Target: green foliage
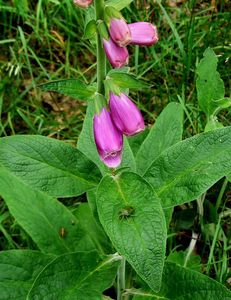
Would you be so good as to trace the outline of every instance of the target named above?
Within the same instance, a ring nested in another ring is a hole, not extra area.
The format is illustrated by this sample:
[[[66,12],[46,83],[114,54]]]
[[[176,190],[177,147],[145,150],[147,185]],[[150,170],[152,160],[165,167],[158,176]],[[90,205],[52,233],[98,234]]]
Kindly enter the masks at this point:
[[[110,72],[108,73],[108,77],[111,79],[113,79],[114,83],[120,87],[121,88],[135,89],[137,90],[146,89],[150,88],[150,85],[143,81],[136,79],[133,75],[117,71],[119,72]]]
[[[93,18],[93,20],[90,20],[87,24],[85,28],[84,34],[83,38],[86,39],[90,39],[92,38],[96,35],[97,31],[97,27],[96,22]]]
[[[161,291],[157,295],[150,291],[137,291],[138,295],[133,297],[134,300],[150,300],[154,299],[179,300],[190,300],[194,299],[199,300],[227,300],[231,299],[231,293],[223,286],[219,283],[213,280],[208,277],[197,272],[180,266],[170,262],[166,262],[164,268]]]
[[[91,210],[88,203],[84,203],[78,206],[78,207],[73,213],[78,221],[78,222],[84,230],[90,237],[99,253],[103,254],[108,253],[113,253],[113,250],[111,244],[100,223],[97,223],[97,218],[94,218]],[[88,192],[91,195],[93,191]],[[89,195],[88,196],[88,202],[89,200]]]
[[[77,79],[68,79],[66,80],[58,80],[45,83],[38,86],[43,91],[50,91],[59,93],[68,96],[72,97],[75,99],[85,101],[89,101],[93,99],[94,94],[96,90],[94,86],[88,86],[81,81]]]
[[[183,127],[183,110],[180,104],[176,103],[170,103],[162,112],[157,119],[154,125],[151,129],[148,135],[140,147],[136,156],[137,170],[142,176],[146,170],[151,164],[162,152],[182,139]]]
[[[224,97],[225,90],[223,81],[220,77],[220,75],[217,71],[217,64],[218,60],[214,52],[211,48],[207,48],[203,55],[204,57],[200,62],[197,67],[196,71],[198,76],[196,83],[198,100],[200,107],[205,113],[208,116],[215,114],[216,109],[220,107],[220,101],[222,101]]]
[[[97,167],[78,150],[71,146],[63,142],[53,139],[41,136],[13,136],[0,139],[0,166],[4,166],[11,173],[24,182],[35,188],[45,192],[51,196],[64,197],[76,196],[96,187],[100,179],[100,173]]]
[[[216,130],[200,134],[180,142],[164,151],[152,164],[147,170],[144,177],[153,187],[162,201],[163,207],[170,207],[182,204],[193,200],[197,198],[216,182],[231,171],[231,127],[227,127],[225,128]]]
[[[45,194],[39,191],[34,190],[30,187],[22,182],[14,175],[2,167],[0,169],[0,194],[4,199],[11,213],[17,221],[26,231],[30,235],[41,251],[48,253],[59,254],[81,250],[90,250],[95,249],[94,245],[87,234],[85,234],[83,229],[74,216],[66,207],[56,200]],[[65,234],[61,234],[63,230]]]
[[[105,176],[102,180],[97,191],[97,206],[100,220],[106,232],[110,238],[117,251],[123,255],[137,272],[147,283],[153,290],[158,291],[160,288],[163,264],[165,255],[166,229],[164,215],[159,200],[154,193],[150,185],[138,175],[134,173],[123,173],[114,177],[110,176]]]
[[[28,300],[37,299],[45,299],[87,300],[85,299],[94,300],[102,300],[102,292],[111,286],[115,278],[116,274],[121,258],[118,254],[105,257],[102,261],[96,251],[90,252],[79,252],[67,254],[58,257],[45,267],[36,279],[27,297]]]
[[[39,274],[49,262],[53,260],[56,256],[40,253],[42,252],[27,250],[11,250],[9,251],[4,251],[0,252],[0,299],[3,300],[15,299],[20,300],[25,300],[28,293],[33,283]]]
[[[120,10],[121,10],[130,4],[133,0],[107,0],[106,3],[106,5],[111,6],[112,6],[117,9]]]

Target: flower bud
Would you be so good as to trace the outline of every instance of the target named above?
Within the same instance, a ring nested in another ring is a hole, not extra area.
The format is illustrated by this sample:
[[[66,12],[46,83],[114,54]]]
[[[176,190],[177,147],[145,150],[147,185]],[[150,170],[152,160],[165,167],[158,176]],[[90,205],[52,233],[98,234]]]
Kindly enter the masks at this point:
[[[121,47],[125,47],[126,46],[130,43],[131,39],[131,35],[130,30],[127,24],[123,18],[120,19],[112,18],[110,22],[110,26],[109,31],[111,37],[114,41],[115,43]]]
[[[118,96],[114,94],[111,91],[110,95],[109,106],[110,106],[111,114],[112,119],[117,128],[126,135],[129,136],[133,135],[140,132],[141,131],[143,131],[145,127],[144,122],[142,115],[140,111],[134,103],[130,100],[128,96],[122,93]]]
[[[128,51],[126,47],[120,47],[110,38],[109,40],[103,39],[103,43],[104,49],[109,61],[114,68],[120,68],[127,64],[129,59],[129,56]]]
[[[101,159],[108,167],[113,168],[117,167],[120,165],[122,157],[123,140],[123,136],[121,132],[117,128],[112,121],[110,113],[104,107],[99,115],[96,114],[93,121],[94,125],[94,137],[97,149]]]
[[[73,1],[75,5],[83,8],[86,8],[92,4],[93,0],[75,0]]]
[[[145,46],[150,46],[158,42],[158,34],[156,26],[152,25],[151,23],[145,22],[135,22],[137,23],[132,23],[128,25],[131,33],[131,40],[130,44]]]

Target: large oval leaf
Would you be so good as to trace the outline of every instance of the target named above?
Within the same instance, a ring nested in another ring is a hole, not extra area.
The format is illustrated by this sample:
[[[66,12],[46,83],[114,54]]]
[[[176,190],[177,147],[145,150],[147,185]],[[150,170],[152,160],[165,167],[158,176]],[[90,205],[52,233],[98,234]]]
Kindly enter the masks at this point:
[[[164,268],[162,284],[161,291],[157,294],[152,293],[152,291],[146,289],[145,291],[140,290],[134,291],[135,296],[131,299],[138,300],[152,300],[156,299],[177,300],[231,300],[231,293],[223,285],[212,279],[202,274],[197,272],[172,263],[166,262]]]
[[[96,251],[90,252],[79,252],[63,255],[52,261],[40,274],[34,284],[26,299],[29,300],[57,299],[64,300],[102,300],[102,292],[106,289],[111,286],[115,278],[116,274],[121,258],[118,254],[108,256],[102,261]]]
[[[79,223],[72,213],[63,205],[56,200],[41,192],[33,189],[25,184],[2,167],[0,167],[0,194],[4,199],[11,213],[17,221],[28,233],[42,251],[48,253],[59,254],[81,250],[90,250],[95,249],[94,243],[90,239],[88,235],[84,231]]]
[[[202,194],[216,182],[224,176],[231,172],[231,126],[221,129],[219,129],[205,133],[200,134],[180,142],[168,149],[159,156],[148,169],[144,175],[144,177],[154,188],[161,200],[164,207],[170,207],[194,200]]]
[[[80,151],[65,143],[57,140],[41,136],[13,136],[0,139],[0,165],[2,165],[14,175],[18,177],[26,183],[35,188],[45,192],[53,196],[60,197],[77,196],[97,186],[101,176],[97,166],[83,155]]]
[[[124,173],[114,176],[105,176],[102,180],[97,191],[97,206],[100,220],[105,230],[118,252],[122,254],[134,268],[139,275],[146,281],[153,290],[157,291],[160,289],[162,270],[164,262],[166,238],[166,228],[164,215],[160,204],[160,200],[156,197],[151,187],[146,181],[136,174],[132,173]]]
[[[56,257],[52,255],[47,255],[37,251],[25,250],[11,250],[9,251],[4,251],[0,252],[0,300],[11,300],[15,299],[20,300],[25,300],[28,293],[34,281],[38,275],[44,268],[47,264]]]
[[[180,104],[172,102],[166,106],[157,119],[154,125],[151,129],[148,135],[142,144],[136,156],[137,170],[142,176],[151,164],[162,152],[182,139],[183,127],[183,110]]]

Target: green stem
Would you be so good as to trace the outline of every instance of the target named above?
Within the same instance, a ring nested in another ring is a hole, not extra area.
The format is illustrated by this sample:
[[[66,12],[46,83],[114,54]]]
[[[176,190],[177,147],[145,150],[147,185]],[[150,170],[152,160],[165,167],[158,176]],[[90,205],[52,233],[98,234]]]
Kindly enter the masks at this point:
[[[225,178],[222,186],[217,199],[216,204],[216,211],[218,211],[219,207],[220,207],[223,196],[228,183],[228,179],[226,178]]]
[[[123,257],[122,261],[117,274],[117,300],[122,300],[123,298],[123,293],[125,289],[125,284],[126,276],[125,272],[126,268],[126,259]]]
[[[99,32],[97,35],[97,92],[101,94],[104,94],[104,85],[103,81],[105,80],[106,72],[106,59],[104,50],[102,44],[101,38]],[[104,7],[105,5],[104,0],[95,0],[95,8],[97,24],[100,20],[103,20],[104,18]]]

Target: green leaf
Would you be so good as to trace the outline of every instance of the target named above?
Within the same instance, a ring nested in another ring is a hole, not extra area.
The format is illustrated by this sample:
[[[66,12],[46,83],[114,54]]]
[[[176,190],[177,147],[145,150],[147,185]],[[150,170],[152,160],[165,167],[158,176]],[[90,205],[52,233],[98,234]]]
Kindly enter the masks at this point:
[[[205,127],[204,132],[211,131],[219,128],[223,128],[224,127],[222,123],[219,122],[216,116],[211,116],[208,121]]]
[[[81,151],[98,166],[101,171],[102,174],[104,174],[111,171],[104,165],[102,161],[100,160],[98,152],[95,144],[93,132],[93,119],[95,112],[94,103],[89,103],[88,106],[87,111],[83,125],[82,131],[79,137],[77,144],[77,148]],[[126,138],[124,136],[124,145],[122,161],[120,167],[128,167],[132,169],[130,170],[135,170],[135,160],[131,149],[128,143]]]
[[[200,62],[197,67],[196,72],[198,76],[196,83],[197,92],[199,105],[200,107],[205,113],[208,116],[212,115],[219,106],[219,101],[216,101],[224,98],[225,89],[224,84],[221,78],[219,73],[217,71],[217,66],[218,60],[214,52],[211,48],[207,48],[203,54],[204,58]]]
[[[97,206],[100,220],[106,232],[110,238],[117,251],[123,255],[136,271],[147,283],[153,290],[158,291],[160,288],[163,264],[165,255],[166,233],[166,229],[164,215],[159,200],[155,195],[150,185],[136,173],[123,173],[114,177],[110,176],[105,176],[102,180],[97,191]]]
[[[85,29],[83,39],[90,39],[94,37],[94,36],[97,32],[97,27],[96,22],[93,18],[93,20],[89,21],[86,26]]]
[[[100,179],[100,173],[96,165],[90,161],[77,149],[63,142],[53,139],[41,136],[25,136],[14,136],[2,138],[0,140],[0,165],[4,166],[10,172],[26,183],[35,188],[45,192],[50,195],[60,197],[76,196],[96,187]]]
[[[147,170],[144,177],[154,188],[160,198],[161,198],[163,207],[170,207],[182,204],[193,200],[200,196],[216,182],[224,176],[225,176],[231,171],[231,126],[200,134],[176,144],[164,151],[152,164]]]
[[[37,251],[25,250],[11,250],[9,251],[4,251],[0,252],[0,300],[11,300],[15,299],[20,300],[25,300],[28,293],[33,282],[46,265],[56,257],[52,255],[47,255]]]
[[[185,268],[170,262],[166,262],[164,268],[161,291],[158,294],[154,294],[152,291],[145,289],[145,291],[140,290],[136,290],[136,294],[142,294],[133,297],[134,300],[164,299],[173,300],[231,300],[231,295],[230,291],[223,286],[223,285],[212,279],[195,271]],[[141,295],[146,293],[146,296]]]
[[[145,128],[145,130],[141,132],[140,133],[133,136],[129,136],[128,139],[129,144],[133,152],[134,156],[136,156],[136,155],[139,150],[139,149],[147,136],[149,132],[149,128]]]
[[[50,91],[59,93],[64,95],[67,96],[73,97],[75,99],[84,101],[88,101],[92,100],[96,91],[95,87],[93,86],[89,86],[77,79],[67,79],[65,80],[59,80],[53,81],[38,85],[39,89],[40,87],[42,91]]]
[[[183,127],[183,110],[180,104],[172,102],[173,103],[168,104],[159,116],[156,121],[154,125],[150,131],[148,135],[142,144],[136,156],[137,172],[143,175],[147,169],[151,164],[162,152],[182,139]]]
[[[91,250],[96,248],[90,239],[83,230],[73,214],[63,205],[56,200],[41,192],[32,189],[2,167],[0,167],[0,194],[5,201],[11,213],[17,221],[27,232],[30,235],[41,251],[48,253],[59,254],[81,250]]]
[[[133,75],[122,72],[121,73],[117,72],[109,72],[107,77],[113,79],[114,83],[120,87],[121,88],[126,88],[139,90],[143,89],[147,89],[150,88],[150,85],[143,81],[136,79]]]
[[[102,292],[111,286],[115,278],[116,274],[121,258],[122,257],[117,254],[105,257],[102,262],[96,251],[90,252],[79,252],[67,254],[60,256],[51,262],[40,274],[34,283],[32,288],[27,296],[27,300],[43,299],[82,300],[102,300]]]
[[[107,6],[112,6],[118,10],[121,10],[129,5],[133,0],[107,0],[106,3]]]
[[[183,266],[186,267],[187,265],[187,268],[195,271],[200,272],[202,271],[201,257],[199,255],[191,254],[189,258],[187,258],[188,251],[175,251],[171,253],[170,254],[167,259],[168,262],[171,262],[179,265],[183,267]],[[187,260],[187,262],[186,262],[186,258]],[[186,266],[185,263],[187,263]]]
[[[102,254],[109,254],[113,252],[110,241],[109,240],[102,227],[101,224],[97,223],[88,204],[89,203],[84,203],[80,205],[79,205],[75,211],[73,213],[77,219],[79,223],[84,230],[86,232],[87,232],[91,239],[94,243],[96,249]]]

